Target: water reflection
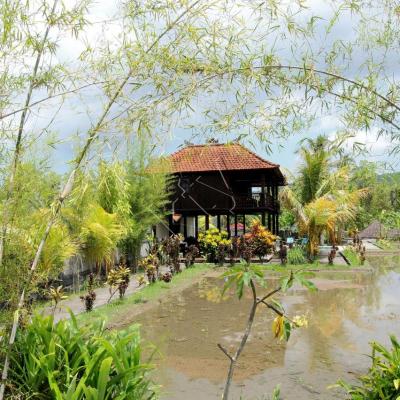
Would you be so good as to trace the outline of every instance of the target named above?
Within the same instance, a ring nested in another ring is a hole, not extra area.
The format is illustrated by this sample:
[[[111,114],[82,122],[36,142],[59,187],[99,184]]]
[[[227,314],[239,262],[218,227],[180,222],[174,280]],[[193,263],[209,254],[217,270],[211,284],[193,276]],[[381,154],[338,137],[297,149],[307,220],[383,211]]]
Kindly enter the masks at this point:
[[[272,314],[263,308],[259,309],[251,336],[235,373],[234,399],[243,394],[246,399],[259,398],[270,393],[277,383],[281,383],[284,399],[333,399],[338,397],[337,393],[326,388],[339,378],[354,379],[355,374],[364,372],[368,366],[369,340],[378,340],[387,343],[388,333],[399,332],[400,307],[397,293],[400,281],[400,272],[398,258],[370,260],[371,272],[321,272],[314,280],[320,290],[313,294],[297,286],[280,299],[290,314],[309,314],[309,328],[296,330],[288,344],[275,340],[271,332]],[[149,312],[139,317],[144,338],[157,345],[162,355],[156,362],[159,366],[156,379],[164,385],[164,398],[177,399],[210,399],[219,398],[227,367],[227,358],[215,347],[218,342],[233,351],[240,339],[251,302],[250,294],[239,301],[229,291],[222,299],[220,295],[222,281],[211,277],[188,289]],[[270,285],[274,286],[277,282],[276,277],[271,277]]]

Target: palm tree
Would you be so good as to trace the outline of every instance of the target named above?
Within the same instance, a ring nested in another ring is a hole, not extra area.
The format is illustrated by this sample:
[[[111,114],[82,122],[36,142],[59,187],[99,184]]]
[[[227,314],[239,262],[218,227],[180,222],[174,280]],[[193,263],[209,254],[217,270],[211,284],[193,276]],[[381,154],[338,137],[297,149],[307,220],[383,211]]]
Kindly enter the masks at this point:
[[[358,210],[358,203],[367,193],[367,189],[362,189],[351,192],[343,188],[348,176],[346,168],[342,168],[321,181],[315,189],[314,199],[306,203],[303,203],[302,196],[298,196],[290,187],[286,187],[280,194],[280,198],[283,206],[291,210],[296,219],[300,233],[308,236],[308,254],[311,260],[317,254],[321,236],[323,232],[326,232],[332,243],[336,243],[338,239],[338,233],[341,227],[354,219]]]

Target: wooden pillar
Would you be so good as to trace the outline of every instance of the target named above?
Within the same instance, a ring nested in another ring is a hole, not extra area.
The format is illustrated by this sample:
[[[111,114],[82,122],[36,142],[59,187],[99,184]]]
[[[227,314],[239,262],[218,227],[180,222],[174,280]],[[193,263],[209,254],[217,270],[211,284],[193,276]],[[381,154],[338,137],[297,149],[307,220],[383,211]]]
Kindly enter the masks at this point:
[[[186,214],[183,218],[183,222],[184,226],[183,229],[184,229],[183,233],[185,240],[187,237],[187,218]]]
[[[262,175],[261,188],[261,204],[264,208],[265,204],[265,174]],[[265,216],[263,212],[262,217],[265,221]],[[265,222],[263,222],[263,225],[265,225]]]
[[[205,219],[205,230],[208,230],[209,228],[209,214],[206,214]]]
[[[276,227],[277,235],[279,235],[279,214],[276,214]]]
[[[238,236],[237,221],[237,214],[235,214],[234,219],[234,230],[235,236]]]
[[[169,229],[169,233],[167,234],[171,235],[173,232],[173,222],[172,215],[169,215],[168,218]]]
[[[220,232],[221,230],[221,219],[219,213],[217,216],[217,227]]]
[[[243,214],[243,234],[247,233],[246,232],[246,227],[245,214]]]
[[[228,213],[226,216],[227,226],[226,226],[228,237],[229,238],[231,237],[230,222],[230,216]]]
[[[270,212],[268,212],[268,230],[272,232],[271,216]]]
[[[262,224],[265,228],[266,224],[265,212],[262,212],[261,217]]]
[[[195,237],[197,240],[198,236],[198,215],[196,215],[195,218]]]
[[[276,222],[275,218],[275,214],[272,214],[272,233],[274,234],[276,233],[275,224],[275,220]]]

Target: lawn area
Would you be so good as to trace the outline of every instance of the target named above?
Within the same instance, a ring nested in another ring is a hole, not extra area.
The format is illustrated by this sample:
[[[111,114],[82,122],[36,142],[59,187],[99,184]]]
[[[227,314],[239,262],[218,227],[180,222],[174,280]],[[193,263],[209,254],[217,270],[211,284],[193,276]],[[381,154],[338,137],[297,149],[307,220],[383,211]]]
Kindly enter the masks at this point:
[[[280,264],[258,264],[266,270],[271,271],[276,271],[283,272],[292,270],[294,271],[299,270],[322,271],[345,271],[351,269],[358,268],[362,269],[362,267],[354,265],[348,266],[349,265],[336,264],[330,265],[317,262],[312,263],[300,264],[293,265],[291,264],[282,265]]]

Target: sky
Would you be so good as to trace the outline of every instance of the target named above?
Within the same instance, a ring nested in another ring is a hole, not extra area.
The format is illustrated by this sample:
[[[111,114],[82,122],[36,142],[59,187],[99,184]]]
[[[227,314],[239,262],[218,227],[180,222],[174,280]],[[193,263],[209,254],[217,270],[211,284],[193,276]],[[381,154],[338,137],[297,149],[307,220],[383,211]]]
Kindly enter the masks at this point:
[[[53,124],[53,130],[60,132],[60,139],[48,149],[52,159],[53,167],[60,173],[66,172],[69,168],[69,161],[73,156],[76,144],[70,139],[87,130],[91,123],[102,109],[103,102],[96,93],[89,91],[84,96],[85,107],[90,110],[91,117],[89,120],[86,110],[82,107],[82,103],[75,98],[68,100],[59,114]],[[310,128],[283,140],[272,139],[271,153],[266,150],[264,145],[256,140],[249,146],[259,154],[269,160],[276,163],[289,170],[295,172],[299,164],[299,159],[296,153],[300,140],[305,137],[315,137],[320,134],[325,134],[332,139],[343,126],[333,107],[330,112],[317,118]],[[120,31],[118,23],[108,23],[105,27],[100,22],[109,19],[117,10],[116,6],[119,2],[108,0],[98,0],[90,9],[88,18],[93,23],[86,31],[85,35],[87,42],[95,44],[102,33],[112,42],[114,38],[117,39]],[[191,125],[202,125],[202,114],[197,110],[193,110],[183,121],[177,121],[170,133],[163,138],[163,143],[159,148],[160,154],[168,154],[178,149],[187,140],[197,143],[204,143],[204,135],[198,135],[193,139],[193,129],[186,126]],[[346,143],[347,149],[351,150],[353,142],[364,142],[369,152],[366,156],[369,160],[389,163],[394,170],[400,170],[400,165],[397,157],[389,155],[390,139],[382,137],[377,138],[378,129],[373,129],[369,132],[357,131],[354,137]],[[69,62],[77,58],[84,47],[82,43],[69,36],[59,39],[57,55],[61,60]],[[345,38],[352,34],[351,19],[345,19],[334,29],[338,30],[333,36]],[[329,11],[320,0],[311,0],[306,3],[323,17]],[[44,117],[31,117],[29,122],[31,130],[47,124],[48,119]],[[217,137],[220,142],[234,138],[229,136]],[[65,2],[73,4],[75,0],[69,0]],[[40,97],[40,93],[36,95]]]

